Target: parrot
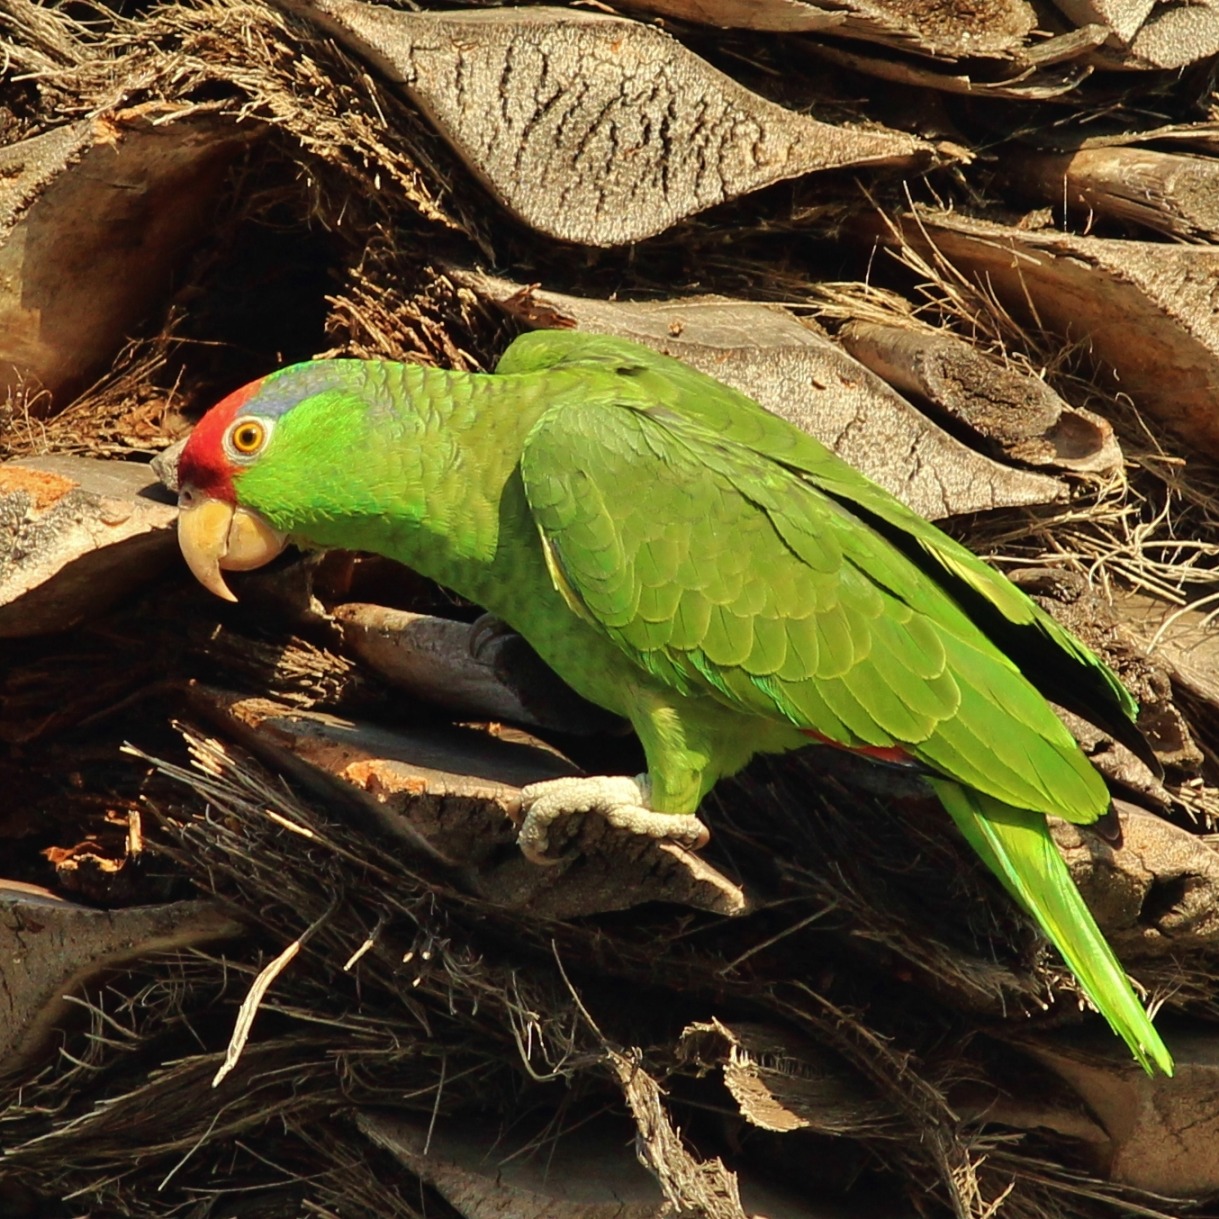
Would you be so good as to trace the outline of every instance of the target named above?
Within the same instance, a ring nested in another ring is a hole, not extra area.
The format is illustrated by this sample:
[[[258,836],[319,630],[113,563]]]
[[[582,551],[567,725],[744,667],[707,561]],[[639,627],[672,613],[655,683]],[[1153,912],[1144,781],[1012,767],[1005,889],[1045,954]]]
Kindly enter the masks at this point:
[[[696,811],[711,787],[756,756],[815,744],[849,750],[882,764],[916,767],[970,847],[1055,946],[1088,997],[1148,1074],[1173,1072],[1172,1058],[1084,902],[1050,834],[1047,815],[1082,825],[1113,820],[1107,787],[1047,700],[1090,707],[1092,720],[1129,741],[1138,707],[1112,670],[1004,576],[805,432],[710,376],[631,340],[564,329],[540,329],[517,336],[489,374],[370,359],[322,359],[281,368],[228,395],[200,419],[179,457],[179,544],[191,572],[213,594],[235,601],[222,573],[265,565],[289,544],[372,552],[402,563],[483,608],[520,635],[581,696],[629,721],[643,748],[647,771],[639,776],[575,776],[524,787],[518,842],[530,860],[553,863],[549,830],[560,817],[596,813],[618,829],[699,848],[709,837]]]

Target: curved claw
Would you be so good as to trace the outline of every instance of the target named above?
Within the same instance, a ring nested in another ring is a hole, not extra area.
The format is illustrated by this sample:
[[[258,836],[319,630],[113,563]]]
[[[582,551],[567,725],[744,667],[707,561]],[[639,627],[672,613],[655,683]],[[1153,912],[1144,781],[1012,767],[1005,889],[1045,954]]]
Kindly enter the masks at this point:
[[[490,613],[484,613],[471,624],[467,645],[470,656],[481,663],[491,663],[492,659],[490,653],[496,642],[503,638],[518,634],[501,619]]]
[[[211,592],[224,600],[237,601],[221,576],[221,570],[250,570],[271,561],[282,551],[287,541],[287,535],[275,529],[260,515],[225,501],[202,495],[189,486],[184,486],[179,493],[178,540],[185,560],[198,581]]]

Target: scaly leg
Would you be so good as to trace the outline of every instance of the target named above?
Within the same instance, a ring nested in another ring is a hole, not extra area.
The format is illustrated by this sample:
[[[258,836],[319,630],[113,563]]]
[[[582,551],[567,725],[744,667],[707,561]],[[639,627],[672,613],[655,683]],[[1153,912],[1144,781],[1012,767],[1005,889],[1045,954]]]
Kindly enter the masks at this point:
[[[617,776],[567,777],[530,784],[522,789],[524,816],[518,835],[518,846],[533,863],[550,865],[562,860],[548,854],[550,826],[564,816],[596,813],[616,829],[652,838],[676,841],[695,850],[705,845],[709,837],[708,829],[692,814],[657,812],[648,807],[651,793],[648,775]]]

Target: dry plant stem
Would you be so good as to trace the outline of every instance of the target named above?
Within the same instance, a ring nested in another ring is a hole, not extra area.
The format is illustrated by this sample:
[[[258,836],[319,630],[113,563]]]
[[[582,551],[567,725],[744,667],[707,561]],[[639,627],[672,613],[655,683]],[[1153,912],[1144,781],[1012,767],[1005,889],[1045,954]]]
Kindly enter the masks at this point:
[[[289,820],[313,829],[316,836],[308,841],[328,852],[334,847],[343,850],[341,842],[336,842],[333,829],[325,829],[305,807],[289,803],[284,792],[278,792],[257,776],[257,771],[197,737],[193,746],[210,774],[197,774],[192,781],[206,791],[210,802],[229,819],[237,816],[254,818],[251,828],[260,821],[265,825],[270,822],[265,811],[269,804]],[[551,1007],[536,1008],[536,1001],[524,997],[511,1001],[512,1015],[511,1026],[518,1031],[513,1035],[532,1071],[541,1077],[568,1069],[562,1065],[570,1059],[573,1049],[562,1049],[553,1039],[559,1029],[550,1022],[555,1018]],[[461,988],[473,983],[481,997],[478,1025],[484,1029],[481,1037],[488,1038],[490,1031],[485,1022],[491,1019],[493,1028],[503,1000],[495,997],[497,983],[484,967],[473,975],[454,956],[436,956],[430,949],[431,961],[425,962],[420,987],[410,989],[421,1001],[430,1002],[430,998],[438,993],[444,996],[444,969]],[[276,839],[265,837],[265,831],[259,831],[257,838],[240,842],[241,859],[233,857],[226,863],[223,855],[215,855],[213,848],[224,844],[215,841],[209,849],[212,861],[199,860],[213,875],[219,866],[222,872],[234,866],[244,867],[254,865],[260,873],[267,870],[284,876],[284,858],[276,855],[286,844],[305,841],[297,834],[287,835],[276,846]],[[418,883],[399,878],[389,889],[378,886],[377,892],[395,892],[399,900],[409,903],[401,909],[410,909],[419,892]],[[366,984],[383,968],[384,949],[377,949],[364,957],[360,967]],[[572,940],[573,928],[563,928],[563,940],[569,944],[564,951],[565,959],[584,954],[579,934]],[[367,931],[361,931],[357,936],[345,932],[339,958],[346,960],[351,955],[351,943],[367,939]],[[318,904],[315,895],[307,903],[294,905],[292,918],[310,917],[309,906]],[[309,889],[316,895],[317,885],[317,862],[310,866]],[[432,1038],[440,1036],[439,1014],[433,1012],[430,1022]],[[334,932],[324,926],[312,942],[317,945],[324,938],[328,943]],[[706,981],[695,981],[701,975],[693,974],[688,985],[689,993],[697,993],[697,988],[706,985]],[[650,954],[645,945],[639,945],[640,966]],[[467,1003],[458,1001],[455,1013],[461,1023],[465,1023],[460,1014]],[[551,1011],[542,1024],[538,1024],[539,1012]],[[532,934],[523,923],[515,934]],[[337,877],[329,883],[350,889]],[[245,813],[240,810],[252,797],[254,801]],[[209,839],[197,838],[198,847],[203,847]],[[725,985],[725,980],[721,979],[713,985],[720,989]],[[238,848],[239,838],[232,838],[232,848]],[[241,784],[240,789],[231,787],[234,780]],[[503,1028],[493,1036],[502,1038]],[[452,1004],[452,999],[445,999],[446,1005]],[[413,885],[416,896],[410,896]],[[248,793],[238,796],[239,790]],[[491,1040],[484,1043],[490,1048]]]
[[[1056,0],[1056,6],[1078,26],[1097,25],[1108,28],[1124,43],[1129,43],[1155,7],[1154,0]]]
[[[660,1088],[637,1060],[607,1048],[607,1059],[620,1083],[637,1126],[650,1170],[656,1175],[667,1198],[680,1214],[695,1214],[706,1219],[747,1219],[741,1203],[737,1178],[718,1158],[699,1162],[687,1151],[663,1104]]]
[[[992,80],[992,72],[983,77],[955,70],[956,65],[933,67],[916,61],[860,51],[857,43],[832,41],[828,39],[808,42],[807,49],[813,58],[903,86],[936,90],[944,93],[1020,101],[1042,101],[1068,94],[1092,73],[1085,56],[1105,39],[1105,31],[1097,26],[1063,35],[1042,45],[1065,44],[1059,49],[1065,61],[1049,57],[1044,67],[1031,67],[1028,62],[1019,62],[1012,73]],[[967,149],[956,154],[966,161],[970,155]]]
[[[1219,53],[1219,20],[1210,5],[1156,6],[1131,39],[1128,47],[1119,42],[1108,44],[1097,51],[1095,58],[1096,66],[1133,71],[1155,71],[1176,72]]]
[[[992,516],[970,522],[965,534],[970,545],[1000,563],[1059,563],[1083,572],[1104,591],[1111,581],[1147,591],[1173,604],[1186,604],[1192,587],[1212,585],[1219,559],[1219,471],[1196,455],[1187,463],[1172,455],[1176,442],[1150,418],[1136,410],[1128,395],[1104,392],[1086,372],[1081,351],[1035,323],[1008,310],[988,284],[968,277],[929,241],[909,242],[910,229],[890,226],[892,254],[919,278],[919,306],[891,291],[853,283],[809,286],[809,301],[817,316],[836,323],[857,318],[883,325],[912,326],[931,333],[944,326],[970,337],[971,343],[994,356],[1043,375],[1068,398],[1111,420],[1120,437],[1132,480],[1104,485],[1066,507]],[[799,287],[789,282],[784,291],[795,294]]]
[[[253,1022],[263,998],[275,980],[298,954],[302,945],[302,938],[289,945],[262,970],[255,979],[246,998],[240,1006],[232,1035],[221,1066],[213,1077],[211,1086],[216,1089],[237,1065],[252,1028]]]
[[[301,158],[366,183],[379,174],[380,191],[392,190],[427,219],[456,230],[478,230],[447,211],[445,174],[432,154],[442,147],[411,112],[385,95],[367,74],[338,69],[331,50],[320,44],[305,44],[284,16],[269,6],[255,7],[241,0],[205,0],[193,6],[167,5],[139,22],[126,21],[109,12],[86,46],[75,46],[71,65],[48,70],[38,78],[74,97],[83,110],[105,110],[124,89],[123,81],[139,81],[139,95],[186,98],[198,90],[222,88],[226,101],[208,106],[208,111],[224,113],[242,131],[249,122],[264,122],[298,142]],[[44,45],[43,16],[50,11],[25,0],[7,0],[30,33],[29,47]],[[195,112],[197,106],[184,100],[176,106],[183,117]],[[325,191],[325,179],[313,178],[312,188]],[[337,217],[342,207],[318,209]]]
[[[1075,212],[1095,213],[1102,217],[1129,222],[1186,241],[1213,241],[1219,234],[1219,160],[1132,147],[1106,147],[1061,154],[1021,151],[1005,154],[1002,171],[1016,190]]]
[[[973,346],[949,334],[914,327],[853,320],[837,336],[849,352],[898,389],[921,400],[977,434],[985,446],[998,450],[1007,458],[1035,466],[1111,478],[1121,470],[1122,456],[1110,425],[1098,416],[1070,407],[1042,381],[987,358]]]
[[[1193,451],[1219,457],[1219,427],[1212,404],[1219,385],[1219,330],[1213,308],[1214,279],[1219,273],[1219,249],[1105,239],[1013,229],[999,224],[963,218],[945,211],[917,210],[894,222],[885,217],[864,217],[852,225],[859,236],[879,240],[904,256],[911,247],[945,279],[994,299],[1006,311],[1071,343],[1085,342],[1100,385],[1129,394],[1138,407],[1178,435]]]
[[[661,233],[689,215],[779,181],[831,168],[924,165],[936,158],[931,144],[895,131],[838,127],[778,106],[727,77],[654,26],[582,10],[540,7],[459,12],[406,12],[344,0],[277,0],[288,10],[327,31],[377,68],[409,95],[506,211],[543,235],[588,246],[618,246]],[[633,149],[631,156],[611,155],[619,146]]]
[[[147,107],[113,113],[104,120],[82,120],[0,149],[0,178],[8,180],[8,207],[0,203],[0,396],[24,381],[34,381],[48,391],[44,409],[61,408],[107,365],[124,340],[164,298],[176,265],[207,228],[212,208],[233,160],[261,134],[254,123],[240,128],[214,114],[196,114],[165,125],[158,118],[176,118],[181,108],[165,106],[162,115]],[[115,242],[116,230],[133,234],[127,241]]]
[[[0,553],[0,637],[20,637],[61,631],[91,617],[145,583],[172,557],[173,506],[148,494],[153,484],[147,467],[136,463],[114,463],[83,457],[49,456],[0,465],[0,527],[5,541]]]

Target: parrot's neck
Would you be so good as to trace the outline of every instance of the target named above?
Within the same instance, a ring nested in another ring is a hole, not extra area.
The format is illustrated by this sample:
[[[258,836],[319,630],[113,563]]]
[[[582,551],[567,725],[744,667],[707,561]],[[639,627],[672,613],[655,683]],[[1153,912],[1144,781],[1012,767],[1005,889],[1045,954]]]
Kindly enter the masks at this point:
[[[506,376],[462,373],[380,362],[332,361],[336,389],[303,420],[286,415],[279,427],[299,430],[292,452],[302,454],[298,465],[278,463],[267,477],[254,467],[242,479],[239,495],[303,546],[373,551],[403,563],[510,621],[518,594],[539,578],[550,584],[527,512],[518,467],[526,434],[542,413],[578,391],[579,379],[555,372]]]

